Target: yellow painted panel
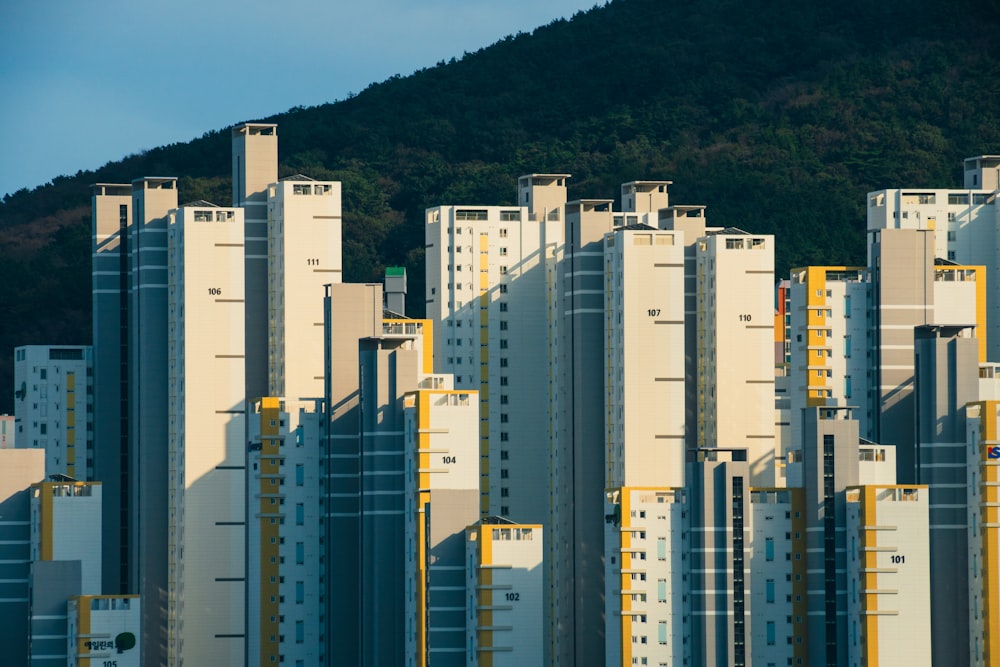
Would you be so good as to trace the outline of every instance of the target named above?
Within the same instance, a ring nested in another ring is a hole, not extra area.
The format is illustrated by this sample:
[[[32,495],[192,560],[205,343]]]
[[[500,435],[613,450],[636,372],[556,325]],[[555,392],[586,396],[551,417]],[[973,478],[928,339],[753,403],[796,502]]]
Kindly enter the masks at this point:
[[[91,630],[91,596],[79,596],[77,600],[77,645],[76,649],[78,655],[88,655],[91,651],[85,644],[90,640]],[[80,658],[78,664],[82,667],[90,667],[92,663],[90,658]]]

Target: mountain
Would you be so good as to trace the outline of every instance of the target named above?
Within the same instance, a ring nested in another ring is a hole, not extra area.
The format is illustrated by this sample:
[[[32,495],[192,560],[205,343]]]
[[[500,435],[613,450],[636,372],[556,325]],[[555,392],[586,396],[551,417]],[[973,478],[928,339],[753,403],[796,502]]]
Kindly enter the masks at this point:
[[[864,263],[865,193],[892,186],[951,187],[960,182],[961,158],[1000,150],[1000,40],[996,39],[1000,10],[996,0],[791,2],[786,0],[617,0],[408,76],[390,78],[345,101],[289,111],[261,121],[278,122],[280,172],[344,181],[344,280],[379,280],[385,264],[406,264],[410,274],[411,315],[423,311],[423,209],[441,203],[512,203],[518,174],[550,171],[571,173],[570,197],[616,197],[619,183],[636,179],[672,179],[671,198],[674,203],[708,204],[709,223],[777,234],[777,272],[808,263]],[[12,346],[33,343],[84,343],[90,340],[89,183],[127,181],[143,175],[178,175],[180,200],[230,201],[230,142],[227,128],[186,143],[162,147],[5,197],[0,205],[0,273],[6,288],[0,296],[0,411],[12,410]]]

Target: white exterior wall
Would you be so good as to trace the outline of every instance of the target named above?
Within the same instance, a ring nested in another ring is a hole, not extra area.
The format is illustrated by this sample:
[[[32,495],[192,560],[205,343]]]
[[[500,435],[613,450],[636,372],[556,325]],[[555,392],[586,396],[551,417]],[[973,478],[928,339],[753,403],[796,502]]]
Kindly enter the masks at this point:
[[[927,486],[863,486],[848,490],[847,500],[848,574],[848,652],[850,665],[859,667],[864,664],[897,665],[931,665],[929,522]]]
[[[549,521],[544,508],[548,492],[548,448],[537,445],[548,440],[549,398],[548,384],[539,381],[539,373],[548,367],[549,316],[547,294],[546,248],[562,241],[561,217],[555,220],[533,217],[526,206],[440,206],[426,211],[427,318],[435,322],[437,334],[434,344],[435,371],[454,374],[456,387],[481,391],[483,478],[481,512],[532,523]]]
[[[606,665],[659,664],[680,665],[690,659],[689,628],[686,616],[686,567],[685,497],[683,489],[661,487],[633,488],[609,490],[605,504],[605,617]]]
[[[713,234],[697,241],[698,290],[699,392],[699,445],[711,447],[747,447],[752,486],[774,486],[775,428],[774,422],[773,295],[774,236]]]
[[[16,446],[20,448],[38,448],[46,451],[46,475],[63,474],[84,481],[92,478],[93,403],[92,384],[92,348],[88,346],[50,346],[34,345],[15,348],[14,384],[15,394],[15,422],[17,431]],[[78,355],[78,359],[59,358]]]
[[[239,665],[244,664],[245,594],[242,582],[245,576],[245,465],[244,304],[243,209],[197,207],[172,210],[169,222],[169,369],[170,385],[169,576],[174,585],[168,594],[168,650],[171,662],[183,660],[186,664]]]
[[[247,664],[264,664],[271,653],[282,655],[290,663],[318,664],[321,651],[321,574],[322,554],[320,546],[320,414],[314,401],[271,400],[281,407],[276,411],[263,401],[248,404],[250,453],[248,457],[247,562]],[[274,457],[263,451],[262,439],[280,438],[278,465],[271,463]],[[273,428],[260,422],[268,420],[275,415],[278,422]],[[272,513],[279,522],[277,527],[270,523]],[[276,624],[269,622],[272,615],[280,619]],[[270,563],[271,555],[277,559],[278,565]]]
[[[859,448],[858,483],[862,485],[895,485],[897,480],[896,471],[896,449],[894,445],[868,444],[861,442]]]
[[[684,246],[683,233],[651,230],[618,230],[605,236],[605,295],[606,375],[607,483],[608,487],[633,486],[683,487],[684,481],[685,447],[685,410]]]
[[[451,606],[451,600],[438,600],[440,579],[455,580],[454,572],[464,569],[464,549],[446,555],[440,552],[441,543],[457,536],[464,539],[465,525],[456,525],[453,533],[448,531],[459,518],[454,513],[467,514],[466,520],[476,521],[478,509],[474,504],[467,507],[434,507],[435,491],[466,491],[473,504],[479,495],[479,411],[478,392],[463,390],[423,390],[407,396],[404,410],[406,466],[406,515],[405,632],[407,665],[424,665],[425,656],[433,663],[433,653],[428,655],[427,648],[435,633],[467,633],[467,624],[464,618],[456,625],[437,624],[436,619],[449,619],[451,615],[428,614],[428,609]],[[464,596],[445,593],[448,597],[460,601]],[[439,515],[439,525],[431,525]]]
[[[754,610],[751,621],[752,647],[751,665],[784,665],[793,659],[795,646],[788,638],[795,639],[796,633],[792,621],[796,614],[801,615],[806,603],[801,599],[798,610],[793,602],[795,594],[800,594],[806,589],[803,581],[798,591],[793,584],[793,559],[785,556],[794,552],[792,512],[801,509],[793,506],[792,492],[752,489],[751,496],[753,523],[752,554],[750,560],[750,607]]]
[[[1000,425],[1000,404],[993,399],[967,405],[966,430],[967,434],[968,535],[970,662],[974,667],[986,667],[995,663],[997,653],[1000,649],[1000,627],[997,622],[1000,612],[1000,524],[997,520],[1000,516],[1000,447],[996,436]]]
[[[887,189],[868,194],[868,232],[883,229],[935,229],[935,256],[965,265],[981,265],[986,267],[988,285],[987,298],[988,358],[1000,358],[1000,246],[1000,236],[996,232],[1000,218],[1000,204],[996,199],[990,200],[992,190],[970,189]],[[942,303],[935,298],[935,305]]]
[[[474,619],[469,624],[470,651],[468,665],[478,665],[481,653],[491,652],[493,667],[518,667],[543,664],[545,615],[543,600],[543,527],[537,524],[490,524],[471,527],[466,534],[467,557],[469,564],[466,589],[467,616]],[[475,629],[484,627],[497,628],[493,632],[477,634],[492,636],[489,647],[477,642]],[[492,588],[478,589],[486,572]],[[492,612],[482,612],[477,609],[485,604],[493,607]],[[485,618],[489,618],[489,626],[485,625]]]
[[[790,289],[791,349],[790,393],[791,405],[791,444],[798,449],[803,443],[801,408],[819,405],[867,407],[867,284],[864,280],[864,270],[844,267],[810,267],[793,270]],[[870,415],[863,409],[854,411],[858,417],[860,434],[866,434]]]
[[[342,282],[342,252],[341,183],[288,179],[268,186],[269,318],[269,394],[294,400],[323,397],[322,361],[324,348],[323,309],[324,284]]]
[[[61,483],[46,482],[32,485],[32,526],[32,560],[72,561],[77,560],[81,562],[81,593],[85,595],[99,595],[102,591],[102,545],[101,538],[102,516],[102,487],[100,483]]]
[[[67,620],[68,628],[67,667],[84,667],[102,665],[110,667],[140,667],[141,601],[137,595],[119,596],[83,595],[69,598]]]

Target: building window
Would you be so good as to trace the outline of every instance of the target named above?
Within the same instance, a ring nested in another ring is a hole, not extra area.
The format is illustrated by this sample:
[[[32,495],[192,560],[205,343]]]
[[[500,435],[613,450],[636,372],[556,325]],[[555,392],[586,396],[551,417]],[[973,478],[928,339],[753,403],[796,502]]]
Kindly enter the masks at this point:
[[[304,464],[296,464],[295,472],[296,486],[304,486]]]
[[[766,580],[765,593],[766,603],[774,603],[775,599],[775,581],[771,579]]]
[[[296,525],[304,525],[304,503],[296,503],[295,514]]]
[[[766,625],[766,639],[768,645],[775,645],[775,623],[772,621],[768,621]]]
[[[296,542],[296,564],[304,564],[304,542]]]
[[[500,274],[503,275],[507,274],[509,268],[505,265],[500,265],[499,270]]]
[[[506,294],[508,290],[507,288],[508,288],[507,284],[502,284],[499,286],[499,290],[501,294]]]
[[[502,312],[507,312],[508,310],[508,304],[505,302],[501,302],[499,305],[499,310]]]
[[[765,540],[765,557],[766,561],[774,561],[774,539],[768,536]]]

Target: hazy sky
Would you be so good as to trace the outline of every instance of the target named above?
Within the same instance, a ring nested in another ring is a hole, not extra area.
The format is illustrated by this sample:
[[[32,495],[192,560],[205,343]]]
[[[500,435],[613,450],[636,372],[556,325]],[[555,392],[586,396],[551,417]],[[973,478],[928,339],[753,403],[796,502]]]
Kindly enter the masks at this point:
[[[280,112],[294,106],[310,106],[344,97],[395,74],[403,75],[493,43],[508,34],[526,31],[594,5],[594,0],[308,0],[172,0],[164,3],[141,0],[6,0],[0,24],[0,195],[43,184],[56,176],[94,168],[141,150],[194,138],[207,131]]]

